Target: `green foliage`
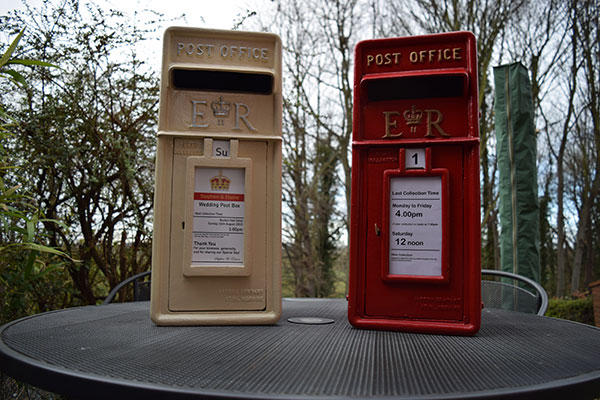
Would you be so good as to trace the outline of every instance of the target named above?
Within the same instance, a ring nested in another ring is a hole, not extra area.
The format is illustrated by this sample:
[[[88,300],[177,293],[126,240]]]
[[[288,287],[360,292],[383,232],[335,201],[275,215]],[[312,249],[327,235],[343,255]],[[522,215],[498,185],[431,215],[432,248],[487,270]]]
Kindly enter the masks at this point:
[[[33,313],[58,308],[60,301],[69,294],[63,288],[64,279],[57,279],[63,272],[62,268],[64,259],[69,259],[67,254],[60,250],[43,244],[45,234],[43,224],[61,224],[56,221],[44,218],[20,185],[14,183],[16,174],[20,172],[10,161],[5,143],[12,137],[11,130],[17,123],[0,108],[0,282],[0,323]],[[0,59],[0,77],[19,86],[27,86],[27,82],[21,73],[11,68],[15,65],[48,67],[53,65],[35,60],[20,60],[13,57],[25,30],[21,30]],[[56,292],[64,293],[62,297],[56,296]]]
[[[0,400],[28,400],[32,399],[41,400],[59,400],[63,399],[60,395],[45,391],[35,387],[19,382],[8,376],[0,372]]]
[[[51,67],[56,67],[55,65],[37,60],[21,60],[12,58],[15,51],[25,31],[24,27],[18,34],[9,47],[0,59],[0,76],[11,80],[22,85],[27,85],[25,78],[17,71],[6,66],[13,65],[40,66]]]
[[[94,304],[106,295],[108,289],[129,276],[150,268],[151,224],[153,200],[154,152],[159,87],[157,75],[137,56],[138,43],[157,27],[155,23],[146,25],[137,17],[134,22],[117,10],[109,10],[93,2],[65,1],[44,1],[39,8],[30,7],[25,11],[16,11],[3,19],[0,29],[13,34],[23,26],[30,27],[22,37],[23,51],[35,58],[60,65],[61,69],[30,70],[22,74],[28,83],[25,94],[1,99],[20,123],[15,127],[10,146],[14,161],[21,169],[16,182],[26,189],[46,218],[64,221],[64,225],[42,222],[49,246],[63,248],[82,262],[77,263],[66,260],[64,265],[80,302]]]
[[[347,286],[348,282],[348,246],[337,249],[333,256],[332,267],[332,275],[326,283],[333,286],[327,293],[320,293],[321,297],[336,298],[344,298],[348,292]],[[288,257],[283,257],[282,276],[282,297],[298,297],[296,292],[297,284],[296,277],[291,265]]]
[[[584,297],[573,299],[559,299],[555,298],[549,300],[549,306],[545,315],[551,317],[565,319],[591,325],[594,325],[593,304],[591,296]]]

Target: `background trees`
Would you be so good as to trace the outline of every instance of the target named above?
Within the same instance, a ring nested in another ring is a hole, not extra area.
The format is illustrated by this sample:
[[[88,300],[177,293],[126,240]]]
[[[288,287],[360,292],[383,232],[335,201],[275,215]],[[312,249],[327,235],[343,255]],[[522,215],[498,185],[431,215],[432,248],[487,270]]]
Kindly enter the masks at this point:
[[[546,0],[540,2],[496,0],[483,1],[411,0],[339,0],[326,3],[298,0],[293,1],[275,1],[273,8],[276,18],[262,22],[261,28],[278,32],[283,38],[288,65],[293,67],[285,73],[285,78],[293,80],[293,90],[284,91],[287,103],[317,123],[312,124],[290,112],[285,115],[284,142],[293,143],[302,135],[303,147],[299,152],[295,146],[287,147],[287,160],[308,160],[309,165],[315,165],[309,155],[318,154],[318,140],[324,136],[319,129],[333,126],[334,155],[339,177],[338,189],[347,196],[333,203],[335,209],[347,216],[350,168],[347,162],[351,125],[339,122],[350,117],[352,50],[357,41],[376,37],[388,37],[469,29],[476,34],[479,67],[482,209],[482,268],[499,268],[497,171],[493,107],[494,95],[491,74],[493,66],[516,61],[523,63],[530,70],[537,119],[538,161],[538,179],[531,182],[538,187],[541,205],[540,228],[543,284],[550,293],[559,296],[577,292],[599,276],[597,235],[598,196],[596,183],[598,174],[597,105],[599,48],[597,27],[599,4],[597,0],[567,2]],[[314,183],[327,173],[316,169],[309,170],[296,163],[290,171],[303,171]],[[317,215],[311,206],[295,209],[295,220],[309,220]],[[287,179],[289,189],[303,187],[296,179]],[[336,193],[324,191],[319,195],[329,198]],[[295,267],[294,273],[301,276],[304,267]],[[298,229],[300,225],[290,221],[288,227]],[[344,243],[337,241],[339,249],[345,250]],[[292,18],[281,18],[292,10]],[[338,220],[347,227],[347,218]],[[319,260],[319,253],[313,252],[314,259]],[[299,259],[295,254],[287,254],[292,259]],[[286,196],[287,203],[296,201]],[[303,74],[291,73],[295,68]],[[305,261],[314,268],[315,262]]]
[[[482,207],[482,268],[496,268],[499,264],[497,202],[497,176],[491,71],[494,66],[518,60],[531,71],[538,143],[538,178],[532,182],[539,190],[542,273],[544,287],[552,294],[560,296],[583,290],[590,281],[600,278],[599,247],[600,136],[598,0],[487,1],[411,0],[278,0],[256,2],[236,24],[239,29],[272,31],[281,35],[284,48],[284,265],[288,296],[327,296],[344,294],[351,176],[350,154],[353,83],[353,49],[358,40],[456,30],[472,30],[477,38],[479,70]],[[19,171],[5,171],[4,181],[27,189],[41,213],[37,225],[43,243],[68,253],[81,262],[61,260],[59,269],[74,282],[73,298],[83,303],[93,303],[122,278],[149,268],[153,183],[153,165],[159,71],[149,69],[136,49],[144,38],[157,38],[155,15],[133,20],[107,8],[102,0],[84,2],[67,0],[3,17],[0,29],[12,35],[27,25],[21,55],[58,64],[61,69],[23,71],[30,83],[25,93],[2,96],[1,103],[18,121],[4,147]],[[63,221],[65,225],[43,222],[44,218]]]
[[[62,221],[61,225],[42,220],[46,245],[63,250],[75,259],[65,262],[64,269],[69,274],[81,302],[91,304],[104,295],[106,286],[112,287],[127,276],[149,269],[153,188],[153,163],[158,94],[157,72],[149,70],[136,54],[134,45],[150,32],[138,27],[117,11],[108,11],[92,3],[81,4],[76,1],[66,1],[56,5],[45,2],[41,8],[13,14],[2,21],[3,30],[13,32],[24,26],[28,27],[23,39],[22,54],[59,65],[60,69],[35,69],[23,72],[29,83],[25,95],[2,96],[2,101],[20,123],[14,127],[15,134],[8,144],[13,162],[20,170],[11,178],[27,189],[46,218]]]
[[[42,245],[43,233],[37,226],[43,221],[48,224],[59,224],[58,221],[43,219],[39,209],[21,186],[14,183],[13,174],[17,167],[12,163],[7,142],[13,136],[11,131],[14,126],[14,119],[0,106],[0,192],[0,305],[0,323],[33,313],[64,307],[72,292],[61,275],[61,267],[63,260],[68,259],[68,255],[59,250]],[[32,59],[15,59],[13,55],[23,34],[21,30],[0,58],[0,79],[3,84],[14,85],[16,89],[26,87],[27,81],[14,67],[20,65],[43,67],[54,67],[50,64]]]
[[[340,243],[341,236],[348,233],[348,211],[350,204],[350,143],[352,128],[352,70],[353,44],[361,25],[360,10],[356,0],[323,2],[316,0],[279,3],[272,18],[264,23],[266,28],[279,33],[282,38],[284,50],[284,145],[285,149],[284,176],[285,205],[289,206],[289,212],[284,212],[284,246],[285,266],[289,266],[295,287],[295,295],[326,297],[334,294],[334,265],[344,245]]]

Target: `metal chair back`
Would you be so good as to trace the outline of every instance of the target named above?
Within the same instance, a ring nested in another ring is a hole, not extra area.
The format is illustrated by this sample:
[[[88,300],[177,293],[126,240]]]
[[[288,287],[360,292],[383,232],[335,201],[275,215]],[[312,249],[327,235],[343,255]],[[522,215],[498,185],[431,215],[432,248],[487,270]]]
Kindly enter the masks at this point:
[[[105,299],[102,304],[108,304],[112,302],[116,296],[119,291],[125,286],[132,282],[134,283],[134,301],[146,301],[150,300],[150,280],[144,280],[145,277],[150,275],[152,271],[146,271],[130,277],[124,280],[112,289]]]
[[[548,306],[548,298],[547,294],[541,285],[534,281],[524,276],[508,272],[495,270],[482,270],[482,301],[485,307],[490,308],[505,309],[541,315],[544,315]]]

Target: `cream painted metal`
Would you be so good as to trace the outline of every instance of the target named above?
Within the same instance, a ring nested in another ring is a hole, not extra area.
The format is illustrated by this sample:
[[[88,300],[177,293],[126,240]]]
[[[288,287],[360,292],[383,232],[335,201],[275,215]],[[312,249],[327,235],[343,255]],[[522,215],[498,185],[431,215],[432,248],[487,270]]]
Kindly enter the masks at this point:
[[[281,119],[282,112],[281,41],[275,34],[173,27],[165,32],[164,38],[156,167],[153,257],[151,299],[151,318],[157,325],[224,325],[275,324],[281,315]]]

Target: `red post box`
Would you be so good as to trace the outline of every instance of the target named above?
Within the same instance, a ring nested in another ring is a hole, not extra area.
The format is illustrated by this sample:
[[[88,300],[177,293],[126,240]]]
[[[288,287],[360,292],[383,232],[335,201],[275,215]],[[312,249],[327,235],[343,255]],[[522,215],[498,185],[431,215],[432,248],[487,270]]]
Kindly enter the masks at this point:
[[[475,36],[468,31],[422,36],[369,40],[358,43],[355,52],[352,190],[350,248],[349,320],[355,327],[416,332],[472,335],[479,330],[481,315],[479,142],[478,123],[478,92]]]

